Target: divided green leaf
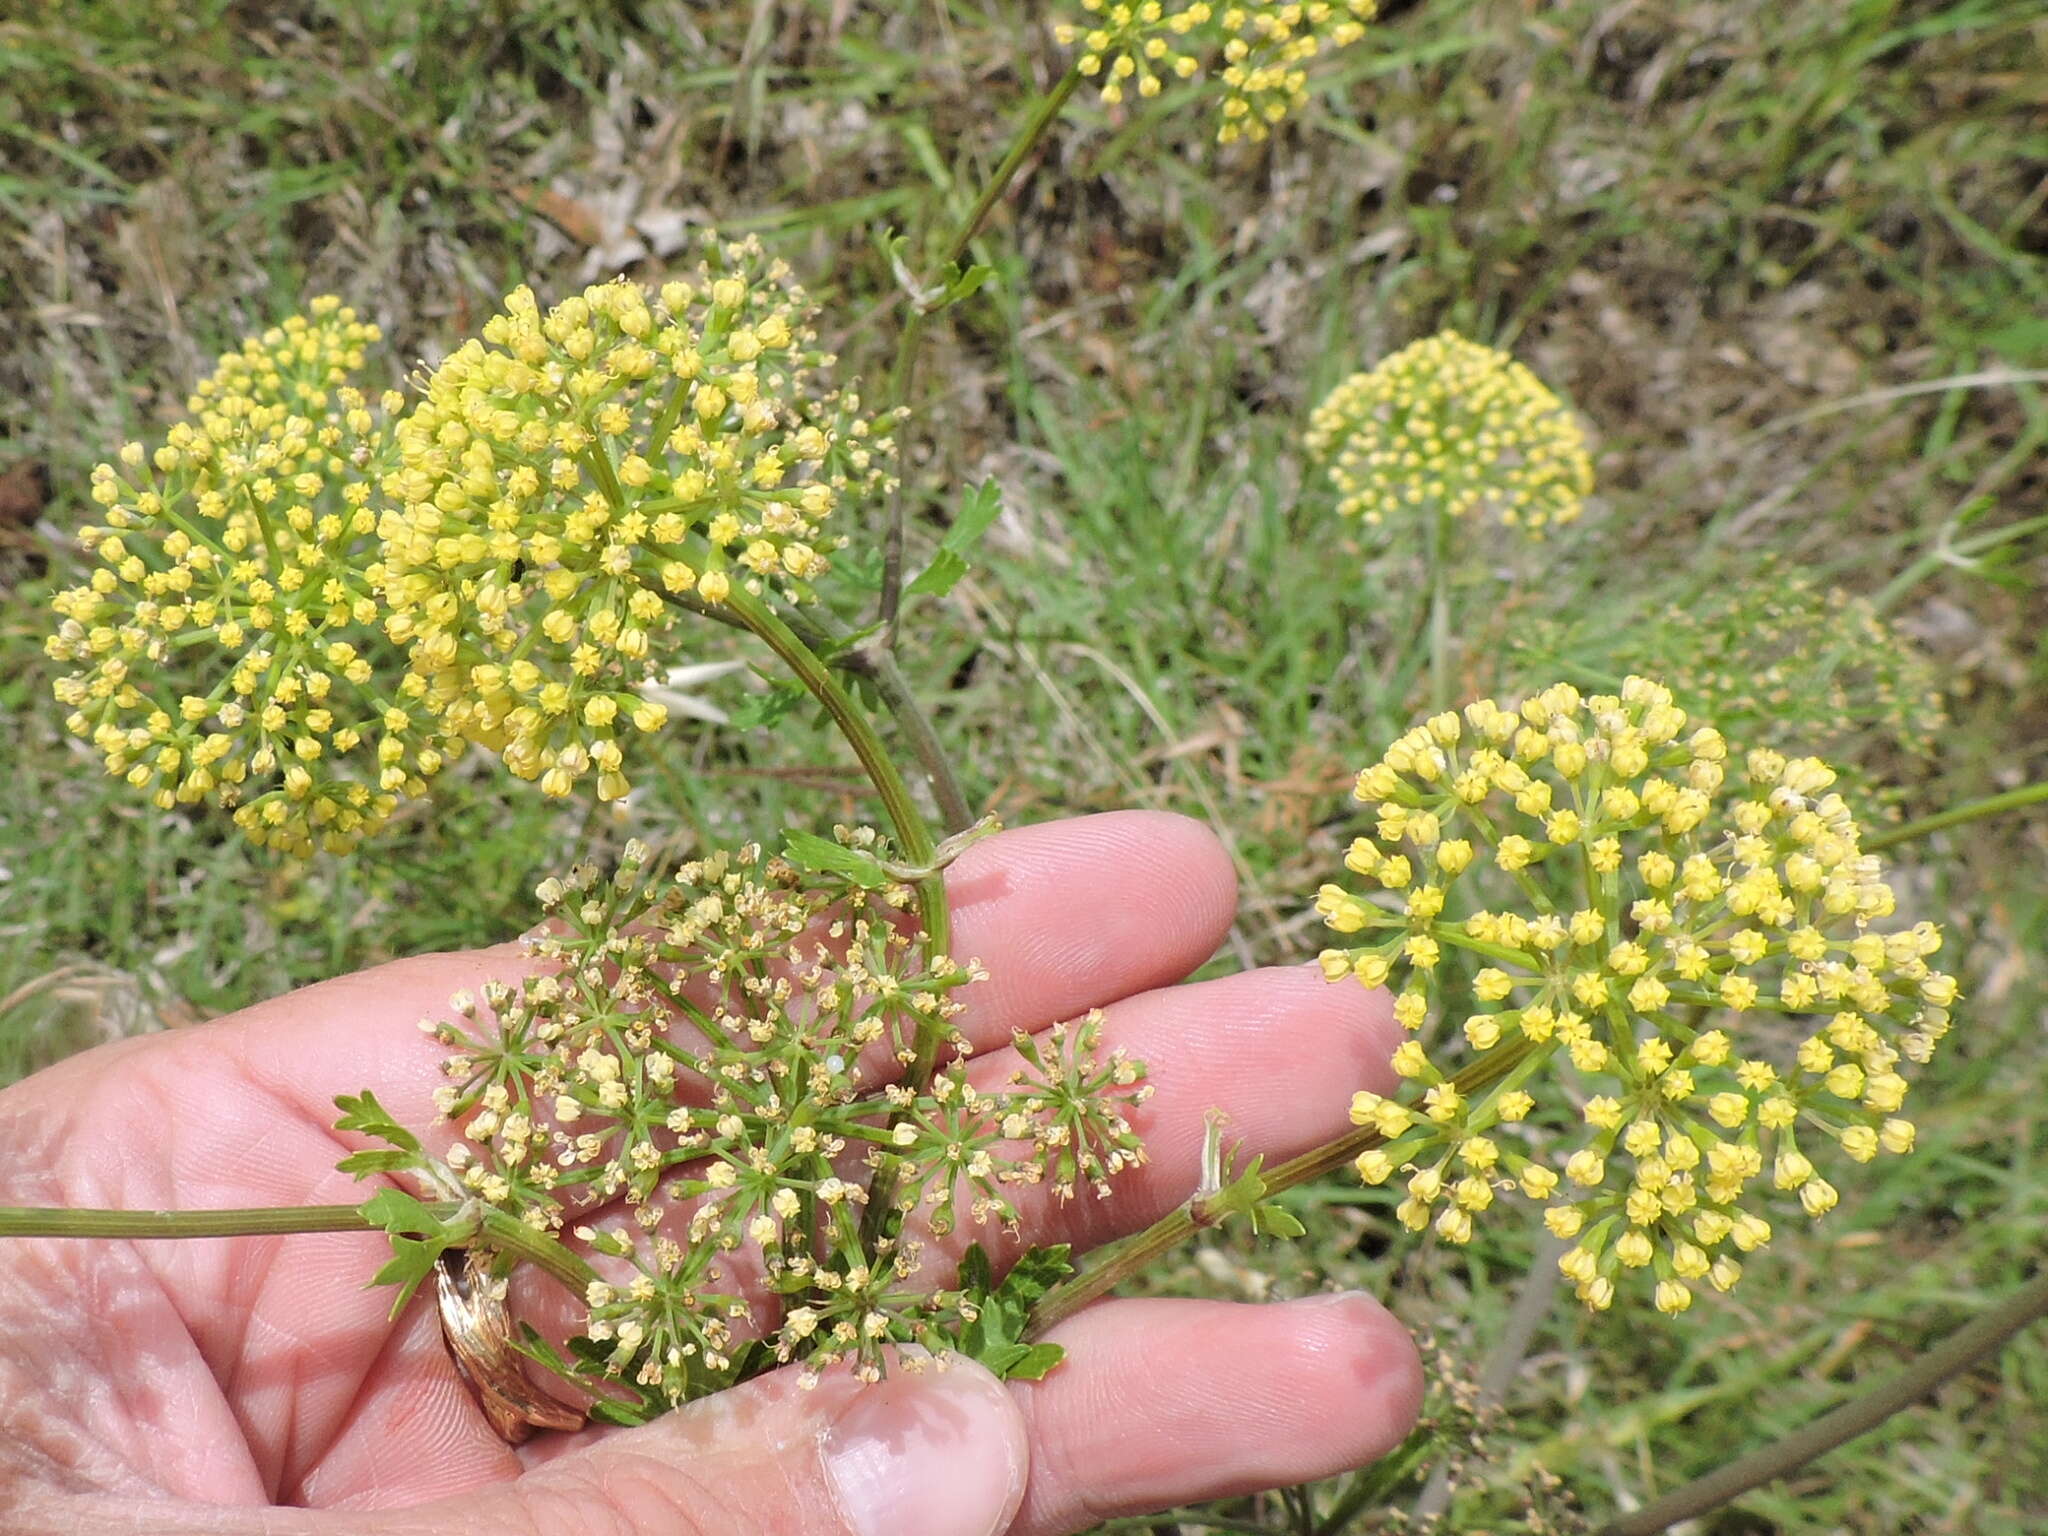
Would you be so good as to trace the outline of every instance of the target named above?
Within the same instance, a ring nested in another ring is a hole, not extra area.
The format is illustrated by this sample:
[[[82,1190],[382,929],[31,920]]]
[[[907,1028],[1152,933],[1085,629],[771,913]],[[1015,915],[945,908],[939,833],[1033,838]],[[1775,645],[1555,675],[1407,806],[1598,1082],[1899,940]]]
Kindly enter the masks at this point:
[[[951,590],[970,568],[968,556],[1001,512],[1000,490],[992,479],[970,489],[931,562],[906,588],[907,595],[942,596]]]
[[[838,875],[864,889],[877,889],[890,883],[890,876],[872,855],[847,847],[828,838],[792,829],[785,834],[784,855],[798,867],[812,872]]]
[[[1059,1346],[1024,1339],[1034,1305],[1073,1270],[1068,1244],[1032,1249],[1023,1254],[1000,1285],[995,1285],[987,1253],[977,1244],[970,1247],[959,1265],[959,1284],[966,1299],[977,1309],[977,1317],[963,1329],[959,1349],[1004,1379],[1040,1380],[1062,1361],[1064,1352]]]

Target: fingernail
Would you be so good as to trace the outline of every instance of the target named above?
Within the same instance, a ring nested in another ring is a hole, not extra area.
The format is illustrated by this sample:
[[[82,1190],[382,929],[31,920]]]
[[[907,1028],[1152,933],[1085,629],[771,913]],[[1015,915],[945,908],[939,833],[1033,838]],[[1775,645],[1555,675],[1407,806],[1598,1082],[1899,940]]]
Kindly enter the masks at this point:
[[[1005,1387],[980,1365],[955,1358],[944,1371],[931,1366],[916,1375],[898,1365],[888,1378],[861,1391],[829,1429],[824,1447],[826,1465],[848,1529],[855,1536],[995,1536],[1012,1520],[1023,1494],[1028,1454],[1021,1414]]]

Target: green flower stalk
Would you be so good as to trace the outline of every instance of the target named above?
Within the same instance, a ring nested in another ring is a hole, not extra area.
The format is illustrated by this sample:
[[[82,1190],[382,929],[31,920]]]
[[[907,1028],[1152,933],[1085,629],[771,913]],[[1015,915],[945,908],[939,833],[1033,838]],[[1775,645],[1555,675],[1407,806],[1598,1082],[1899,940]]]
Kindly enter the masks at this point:
[[[176,425],[152,455],[135,443],[93,472],[92,497],[104,510],[104,526],[83,527],[79,538],[100,562],[87,582],[55,597],[58,626],[45,645],[51,658],[78,666],[54,683],[71,731],[94,744],[107,767],[166,808],[209,800],[232,809],[235,822],[258,844],[305,857],[319,848],[345,853],[385,821],[402,798],[420,794],[455,746],[400,680],[401,667],[380,629],[376,527],[370,488],[392,460],[386,417],[400,402],[387,394],[376,409],[352,384],[378,331],[330,296],[226,355],[188,401],[191,420]]]
[[[1167,78],[1190,79],[1207,67],[1223,86],[1217,141],[1259,140],[1307,102],[1308,63],[1324,51],[1346,47],[1360,39],[1377,11],[1377,0],[1249,0],[1236,4],[1197,3],[1166,5],[1157,0],[1081,0],[1088,21],[1056,25],[1055,36],[1062,45],[1083,49],[1076,63],[1082,77],[1100,80],[1100,98],[1114,105],[1134,91],[1139,97],[1157,96]]]
[[[718,607],[738,588],[806,601],[840,542],[827,521],[845,496],[886,488],[894,441],[857,401],[822,385],[832,357],[816,349],[811,306],[782,265],[752,241],[712,245],[696,276],[649,291],[624,280],[595,286],[544,313],[525,288],[425,381],[424,398],[397,428],[399,464],[381,483],[391,503],[380,524],[388,634],[406,648],[425,701],[450,730],[499,752],[513,773],[563,797],[592,775],[601,799],[628,792],[621,733],[659,730],[667,711],[642,691],[660,676],[680,601]]]
[[[1506,709],[1488,700],[1430,718],[1359,776],[1355,797],[1375,808],[1375,832],[1356,840],[1345,862],[1364,888],[1323,887],[1316,909],[1346,942],[1322,954],[1326,977],[1397,986],[1396,1019],[1413,1033],[1393,1061],[1408,1087],[1394,1098],[1359,1094],[1353,1119],[1385,1138],[1356,1159],[1367,1183],[1406,1182],[1398,1218],[1459,1244],[1504,1189],[1543,1203],[1550,1232],[1574,1243],[1559,1264],[1589,1307],[1610,1306],[1619,1281],[1644,1276],[1661,1311],[1683,1311],[1700,1281],[1726,1291],[1771,1230],[1759,1208],[1770,1195],[1788,1196],[1817,1220],[1839,1199],[1813,1160],[1832,1146],[1857,1163],[1913,1148],[1902,1065],[1927,1063],[1948,1028],[1957,984],[1927,963],[1942,943],[1934,924],[1897,925],[1894,896],[1823,762],[1754,750],[1730,774],[1728,746],[1712,727],[1693,727],[1662,686],[1631,677],[1618,695],[1586,696],[1561,683]],[[1495,1064],[1483,1090],[1462,1093],[1444,1069],[1460,1060]]]
[[[471,1196],[542,1235],[578,1238],[599,1267],[574,1360],[552,1362],[586,1384],[665,1408],[781,1362],[801,1361],[808,1375],[841,1360],[872,1378],[897,1344],[955,1348],[978,1300],[930,1262],[929,1241],[958,1227],[1014,1224],[1016,1185],[1047,1184],[1059,1199],[1107,1192],[1111,1180],[1144,1160],[1127,1112],[1147,1096],[1143,1066],[1118,1051],[1099,1057],[1096,1017],[1015,1041],[1018,1064],[1003,1078],[969,1067],[970,1046],[953,1023],[977,966],[924,955],[903,919],[916,897],[907,884],[810,873],[753,846],[686,863],[665,879],[649,873],[647,849],[635,843],[609,878],[587,864],[538,888],[548,923],[526,943],[538,971],[520,987],[492,984],[421,1027],[452,1050],[438,1103],[458,1137],[427,1183]],[[897,1221],[879,1234],[863,1230],[864,1182],[888,1158]],[[888,850],[873,832],[840,830],[841,859],[860,871],[882,870]],[[922,1088],[900,1078],[935,1023],[951,1058]]]

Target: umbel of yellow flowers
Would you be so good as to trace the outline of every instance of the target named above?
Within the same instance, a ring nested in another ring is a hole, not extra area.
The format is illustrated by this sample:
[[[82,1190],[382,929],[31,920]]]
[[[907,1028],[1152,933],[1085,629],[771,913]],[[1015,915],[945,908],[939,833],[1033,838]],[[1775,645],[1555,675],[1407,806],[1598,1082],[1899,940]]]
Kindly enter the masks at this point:
[[[92,474],[92,496],[105,520],[78,535],[99,562],[87,582],[54,598],[59,624],[45,644],[51,658],[77,667],[54,683],[70,729],[99,749],[108,770],[150,794],[160,808],[216,799],[255,842],[296,854],[349,850],[440,768],[450,748],[402,681],[402,669],[381,633],[372,488],[390,453],[383,415],[349,384],[378,332],[330,296],[297,317],[246,341],[197,386],[183,421],[152,454],[132,443]]]
[[[405,646],[429,705],[454,733],[498,751],[512,772],[561,797],[591,774],[603,799],[627,792],[620,731],[659,729],[666,712],[638,691],[662,670],[680,603],[719,606],[738,584],[804,599],[839,541],[826,527],[843,496],[884,488],[894,445],[851,397],[818,387],[831,358],[816,350],[811,307],[781,264],[752,241],[712,246],[696,274],[650,291],[624,280],[591,287],[544,313],[526,288],[426,380],[424,397],[397,428],[397,466],[384,477],[382,585],[390,638]]]
[[[1341,512],[1375,526],[1390,518],[1495,512],[1503,523],[1533,533],[1578,519],[1595,478],[1582,429],[1557,395],[1514,358],[1448,330],[1416,342],[1338,385],[1313,412],[1305,443],[1312,457],[1325,461]]]
[[[1209,59],[1223,88],[1218,141],[1264,140],[1272,127],[1306,103],[1308,75],[1304,66],[1321,52],[1357,42],[1377,10],[1377,0],[1314,0],[1310,3],[1253,0],[1240,4],[1193,3],[1166,5],[1157,0],[1081,0],[1087,22],[1058,24],[1054,32],[1059,44],[1083,49],[1076,65],[1083,76],[1100,80],[1101,99],[1114,105],[1132,91],[1144,98],[1158,94],[1166,77],[1192,78]]]
[[[827,521],[843,497],[887,488],[894,442],[853,396],[824,387],[809,301],[757,242],[710,242],[695,273],[650,291],[623,281],[591,287],[543,314],[527,289],[429,375],[412,409],[396,391],[372,402],[351,384],[379,332],[331,296],[223,357],[155,452],[131,443],[92,476],[104,523],[79,533],[99,563],[86,583],[57,595],[48,655],[73,667],[53,685],[70,727],[161,808],[214,800],[258,843],[296,856],[349,851],[471,741],[500,753],[512,772],[562,796],[590,777],[603,798],[627,791],[621,731],[658,729],[666,711],[639,691],[674,659],[670,631],[684,607],[717,607],[742,590],[804,601],[839,543]]]
[[[1407,1087],[1393,1099],[1361,1092],[1352,1117],[1385,1137],[1357,1160],[1366,1182],[1404,1181],[1399,1219],[1459,1244],[1503,1190],[1545,1203],[1548,1229],[1572,1243],[1560,1266],[1588,1306],[1609,1307],[1619,1282],[1640,1275],[1664,1312],[1683,1311],[1700,1281],[1725,1291],[1741,1274],[1738,1257],[1769,1240],[1766,1201],[1788,1197],[1817,1219],[1839,1198],[1814,1161],[1836,1149],[1856,1163],[1913,1148],[1902,1064],[1926,1062],[1949,1027],[1956,982],[1928,964],[1942,941],[1933,924],[1897,922],[1893,896],[1822,762],[1757,749],[1736,763],[1714,729],[1693,726],[1662,686],[1632,676],[1619,694],[1587,697],[1560,683],[1509,709],[1487,699],[1428,719],[1359,776],[1354,794],[1377,818],[1345,859],[1358,887],[1324,886],[1316,908],[1344,941],[1321,956],[1327,977],[1396,986],[1395,1017],[1411,1032],[1393,1061]],[[1472,1009],[1462,1019],[1442,1016],[1451,998]]]

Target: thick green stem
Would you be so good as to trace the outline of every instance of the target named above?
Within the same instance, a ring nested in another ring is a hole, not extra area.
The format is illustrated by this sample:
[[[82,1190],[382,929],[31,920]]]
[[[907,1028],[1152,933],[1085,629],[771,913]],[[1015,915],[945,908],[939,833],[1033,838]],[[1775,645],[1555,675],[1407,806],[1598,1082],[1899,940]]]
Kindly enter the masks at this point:
[[[1745,1492],[1794,1471],[1870,1429],[1920,1399],[1954,1375],[1994,1353],[2016,1334],[2048,1314],[2048,1273],[2043,1273],[1918,1358],[1912,1365],[1862,1397],[1829,1412],[1783,1440],[1730,1463],[1604,1526],[1596,1536],[1647,1536],[1726,1504]]]
[[[878,653],[863,645],[836,649],[827,665],[871,680],[916,755],[929,784],[946,833],[963,831],[977,819],[934,729],[899,667],[886,652]],[[843,623],[820,607],[809,611],[792,610],[784,620],[803,643],[814,651],[842,646],[850,632]],[[751,629],[727,604],[714,605],[692,596],[670,596],[669,601],[693,613],[739,630]]]
[[[831,665],[867,678],[873,684],[918,761],[937,807],[943,831],[949,835],[964,831],[978,819],[931,722],[919,704],[903,672],[887,650],[858,644],[833,657]],[[826,611],[808,617],[822,637],[837,642],[846,639],[846,627]]]
[[[1944,829],[2043,802],[2048,800],[2048,781],[2042,781],[1964,804],[1864,838],[1861,845],[1865,851],[1874,851],[1931,834]]]
[[[930,866],[937,846],[908,786],[862,709],[840,684],[830,668],[763,600],[735,585],[725,605],[782,660],[798,680],[826,710],[845,737],[881,798],[904,861],[912,866]],[[944,954],[950,941],[950,925],[942,872],[934,871],[918,882],[920,912],[929,954]],[[919,1062],[937,1053],[937,1031],[920,1032]]]
[[[1027,1335],[1037,1338],[1204,1228],[1216,1225],[1228,1214],[1213,1197],[1197,1196],[1146,1229],[1103,1250],[1087,1269],[1049,1290],[1032,1311]],[[1262,1171],[1265,1198],[1343,1168],[1363,1152],[1383,1144],[1386,1139],[1375,1127],[1367,1126]],[[1472,1063],[1449,1080],[1464,1098],[1474,1097],[1508,1076],[1536,1049],[1525,1041],[1503,1046]]]
[[[120,1210],[81,1208],[0,1208],[0,1237],[103,1238],[136,1240],[248,1236],[371,1230],[357,1205],[202,1210]],[[452,1214],[458,1207],[450,1202],[440,1214]]]
[[[145,1240],[240,1237],[382,1230],[354,1205],[307,1206],[203,1210],[122,1210],[79,1208],[0,1208],[0,1238],[67,1238]],[[570,1249],[501,1211],[484,1212],[480,1244],[534,1264],[580,1296],[598,1275]],[[464,1202],[437,1202],[424,1207],[438,1219],[453,1220],[465,1210]]]

